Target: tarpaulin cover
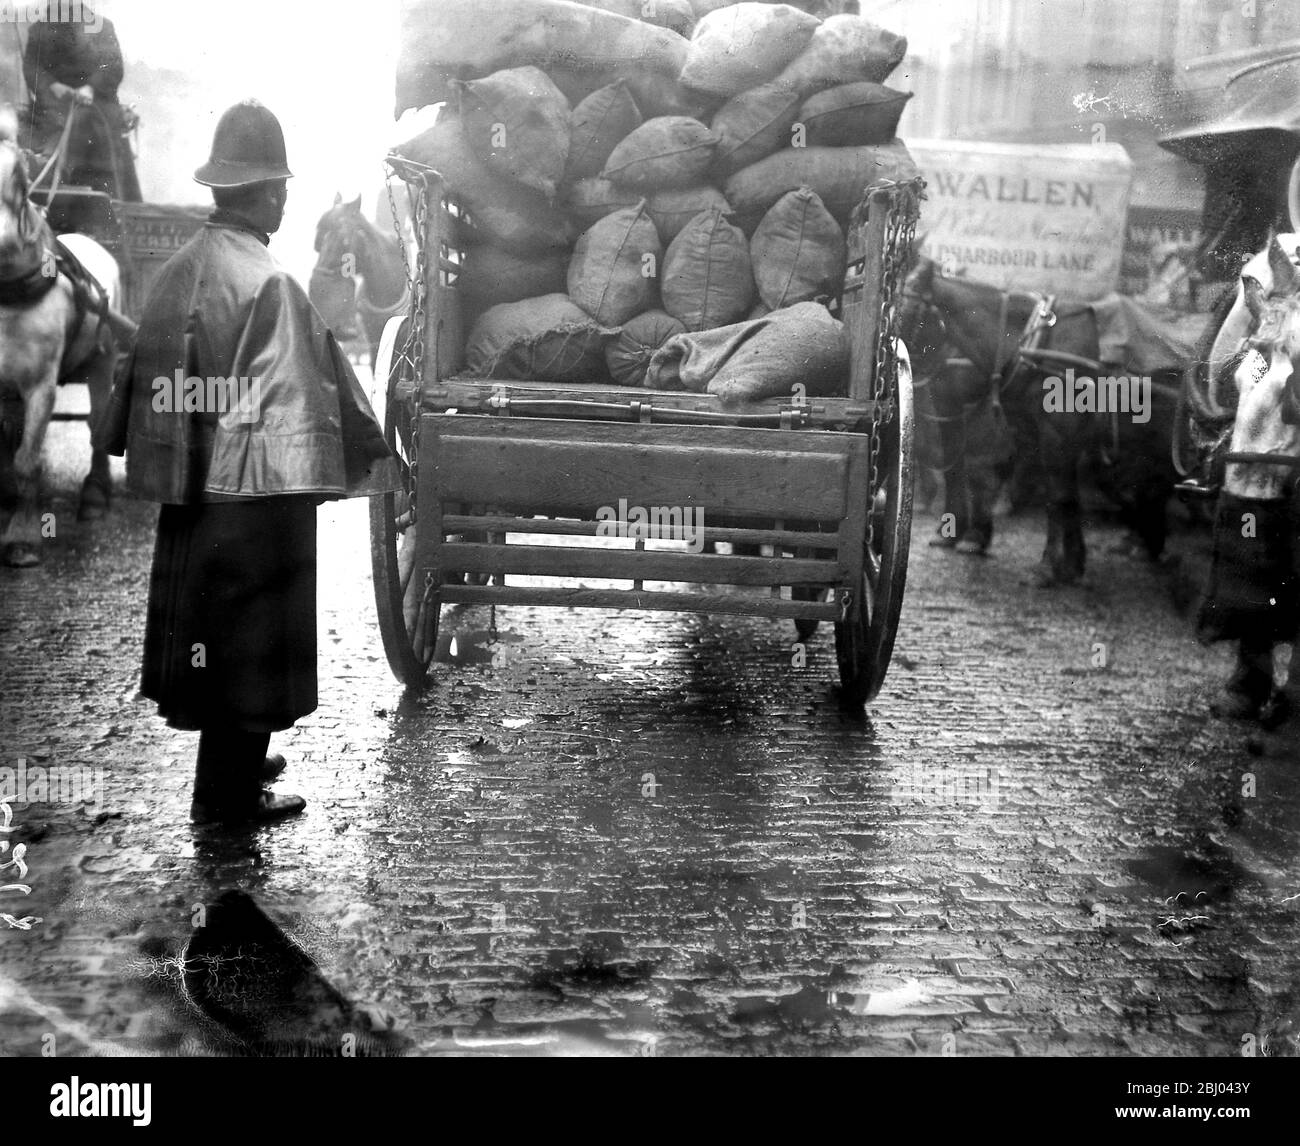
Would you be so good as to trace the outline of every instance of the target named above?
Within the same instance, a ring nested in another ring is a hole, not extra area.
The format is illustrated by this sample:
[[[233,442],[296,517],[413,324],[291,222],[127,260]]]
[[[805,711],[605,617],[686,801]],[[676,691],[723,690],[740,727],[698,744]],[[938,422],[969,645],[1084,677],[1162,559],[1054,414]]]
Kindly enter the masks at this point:
[[[1104,364],[1137,374],[1151,374],[1184,368],[1194,357],[1196,341],[1207,319],[1205,315],[1170,318],[1161,317],[1130,297],[1113,293],[1091,303],[1097,325],[1100,361]]]

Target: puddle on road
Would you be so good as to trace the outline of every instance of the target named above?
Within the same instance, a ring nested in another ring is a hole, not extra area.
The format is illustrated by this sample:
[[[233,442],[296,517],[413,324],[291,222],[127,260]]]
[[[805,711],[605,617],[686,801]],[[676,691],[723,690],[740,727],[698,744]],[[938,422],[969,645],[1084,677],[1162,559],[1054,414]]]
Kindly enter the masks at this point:
[[[1127,861],[1128,871],[1152,887],[1161,895],[1177,901],[1183,896],[1191,904],[1226,903],[1239,889],[1262,884],[1260,878],[1233,859],[1225,848],[1211,844],[1198,851],[1163,845],[1148,846],[1145,856]]]
[[[474,664],[498,664],[520,651],[517,647],[523,644],[524,636],[512,631],[499,629],[494,639],[489,629],[481,629],[450,631],[445,629],[439,633],[434,659],[436,663],[461,665]]]

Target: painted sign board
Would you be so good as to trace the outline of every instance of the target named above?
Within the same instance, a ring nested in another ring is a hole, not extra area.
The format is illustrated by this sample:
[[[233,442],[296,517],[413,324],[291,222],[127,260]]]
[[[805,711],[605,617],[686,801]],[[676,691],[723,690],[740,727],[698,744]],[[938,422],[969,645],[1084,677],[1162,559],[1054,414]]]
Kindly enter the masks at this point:
[[[928,184],[917,233],[924,235],[924,252],[952,272],[1005,289],[1031,290],[1085,298],[1099,297],[1117,289],[1120,281],[1133,162],[1119,144],[1050,145],[908,139],[907,145]]]

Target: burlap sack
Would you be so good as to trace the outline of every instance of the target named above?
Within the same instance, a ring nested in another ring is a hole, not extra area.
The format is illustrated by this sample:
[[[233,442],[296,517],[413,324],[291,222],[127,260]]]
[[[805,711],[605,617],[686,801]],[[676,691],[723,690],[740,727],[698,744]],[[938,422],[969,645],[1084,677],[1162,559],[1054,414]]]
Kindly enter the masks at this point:
[[[449,79],[473,79],[500,69],[531,65],[543,68],[563,67],[575,75],[596,70],[606,73],[605,84],[628,70],[653,71],[675,79],[679,75],[690,46],[681,35],[650,23],[562,0],[405,0],[400,7],[396,115],[408,108],[435,104],[449,98]]]
[[[798,90],[786,85],[769,83],[742,93],[728,101],[713,117],[711,128],[719,138],[715,154],[715,170],[725,176],[750,165],[792,143],[791,129],[799,113],[802,101]]]
[[[702,211],[716,209],[725,214],[729,213],[730,207],[722,193],[711,185],[703,184],[692,188],[662,190],[654,193],[648,200],[647,209],[657,228],[662,241],[667,246],[690,220]]]
[[[564,179],[567,184],[583,178],[597,176],[616,145],[642,122],[641,114],[624,80],[601,88],[584,99],[574,108],[570,120],[570,145]]]
[[[617,329],[602,327],[564,295],[557,293],[491,308],[478,319],[470,333],[466,348],[467,372],[474,377],[598,384],[608,381],[604,351],[606,341],[617,334]]]
[[[882,83],[902,60],[907,50],[907,38],[892,33],[857,15],[841,14],[828,17],[815,31],[803,52],[775,78],[798,89],[806,96],[834,86],[862,81]]]
[[[691,4],[684,0],[581,0],[589,6],[612,12],[671,30],[685,37],[690,37],[697,19]]]
[[[827,396],[846,393],[850,350],[844,326],[817,303],[802,303],[757,318],[702,332],[680,334],[669,339],[653,354],[644,385],[653,389],[681,389],[716,394],[726,406],[793,394],[796,384],[803,385],[805,394]]]
[[[649,310],[633,318],[623,325],[622,331],[606,345],[606,360],[609,371],[615,382],[623,386],[640,387],[644,384],[646,372],[653,354],[670,338],[686,331],[682,323],[661,310]]]
[[[724,184],[724,192],[742,226],[754,227],[770,207],[786,193],[807,186],[816,192],[832,215],[843,225],[869,185],[885,180],[905,181],[915,178],[919,172],[904,144],[896,139],[888,144],[847,148],[808,147],[784,149],[732,175]]]
[[[684,86],[674,77],[650,70],[641,69],[625,72],[624,76],[644,118],[671,116],[683,116],[704,122],[708,121],[724,101],[723,97],[697,91]]]
[[[657,300],[657,276],[664,251],[655,226],[642,203],[635,207],[621,209],[599,220],[578,239],[567,273],[568,297],[603,326],[616,326],[654,305]]]
[[[479,244],[466,250],[457,285],[470,310],[480,313],[498,305],[565,291],[568,260],[567,252],[557,250],[534,256],[522,256],[488,244]]]
[[[534,188],[551,200],[564,173],[570,145],[569,101],[544,72],[534,66],[501,70],[484,78],[455,85],[466,140],[491,172]]]
[[[767,212],[751,238],[751,256],[754,276],[760,299],[773,310],[800,302],[837,296],[842,289],[847,257],[846,241],[843,231],[815,193],[806,187],[786,194]]]
[[[431,128],[396,149],[399,154],[436,169],[446,178],[449,188],[474,217],[474,230],[484,240],[523,255],[536,254],[553,248],[569,246],[575,231],[566,216],[549,202],[541,192],[493,174],[478,157],[466,141],[458,118],[443,113]]]
[[[687,187],[701,183],[713,160],[718,137],[703,122],[682,116],[664,116],[648,120],[618,143],[605,165],[601,176],[620,186],[650,192],[661,189]]]
[[[894,138],[901,116],[912,93],[899,91],[878,83],[863,81],[856,83],[836,86],[808,98],[798,111],[798,122],[804,124],[807,144],[811,146],[854,146],[885,143]]]
[[[661,291],[664,310],[684,324],[688,331],[700,331],[734,322],[752,307],[755,293],[748,243],[742,231],[726,221],[720,210],[713,209],[697,215],[682,229],[669,246],[663,262]]]
[[[751,2],[742,2],[713,11],[699,20],[689,44],[687,58],[681,72],[681,82],[688,87],[724,96],[729,98],[774,78],[805,49],[819,25],[817,18],[789,5]]]
[[[633,190],[618,187],[609,181],[599,177],[589,177],[580,180],[562,193],[562,205],[582,230],[586,230],[600,219],[622,208],[634,206],[645,198]]]

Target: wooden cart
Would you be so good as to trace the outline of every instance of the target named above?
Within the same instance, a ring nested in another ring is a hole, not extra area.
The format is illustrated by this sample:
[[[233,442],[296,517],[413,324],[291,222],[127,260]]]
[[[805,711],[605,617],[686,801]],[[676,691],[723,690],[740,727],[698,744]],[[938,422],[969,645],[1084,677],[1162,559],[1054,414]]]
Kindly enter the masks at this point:
[[[424,681],[436,649],[441,610],[448,605],[533,605],[703,612],[790,619],[805,638],[819,621],[833,621],[843,700],[856,707],[877,696],[888,667],[903,597],[911,522],[913,425],[910,366],[896,334],[896,308],[920,199],[921,181],[868,188],[852,220],[848,271],[839,305],[851,342],[851,379],[847,397],[771,399],[728,410],[708,394],[468,378],[463,375],[465,332],[456,279],[474,247],[459,248],[455,236],[473,221],[458,210],[437,173],[392,156],[389,163],[411,190],[419,247],[410,315],[389,321],[374,375],[389,380],[378,409],[389,443],[402,461],[403,489],[371,500],[372,554],[378,612],[386,654],[397,678],[412,687]],[[601,518],[624,499],[628,505],[702,511],[704,546],[688,551],[686,530],[670,533],[666,546],[636,538],[634,548],[608,548],[587,540],[605,533]],[[622,581],[622,587],[585,587],[591,579]]]

